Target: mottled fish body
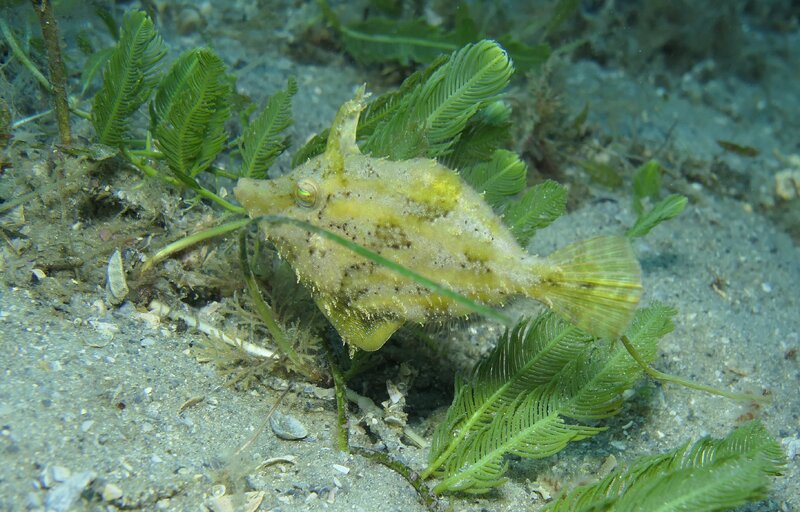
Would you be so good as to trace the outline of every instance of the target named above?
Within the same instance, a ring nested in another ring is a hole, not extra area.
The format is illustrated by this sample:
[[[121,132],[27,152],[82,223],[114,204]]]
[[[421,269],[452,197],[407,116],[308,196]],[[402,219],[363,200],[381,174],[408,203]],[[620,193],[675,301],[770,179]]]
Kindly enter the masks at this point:
[[[601,237],[573,244],[543,260],[525,252],[491,207],[456,172],[430,159],[391,161],[363,155],[355,143],[355,132],[360,111],[364,108],[363,88],[354,100],[343,104],[332,127],[326,151],[284,176],[270,180],[240,179],[234,193],[252,217],[275,214],[299,219],[338,234],[478,302],[489,305],[503,305],[511,296],[524,295],[540,300],[581,327],[599,336],[617,337],[626,326],[641,296],[640,269],[627,240],[621,237]],[[465,307],[326,238],[291,224],[265,224],[264,234],[296,271],[299,280],[310,289],[315,301],[347,343],[365,350],[377,350],[404,322],[425,322],[432,319],[469,313]]]

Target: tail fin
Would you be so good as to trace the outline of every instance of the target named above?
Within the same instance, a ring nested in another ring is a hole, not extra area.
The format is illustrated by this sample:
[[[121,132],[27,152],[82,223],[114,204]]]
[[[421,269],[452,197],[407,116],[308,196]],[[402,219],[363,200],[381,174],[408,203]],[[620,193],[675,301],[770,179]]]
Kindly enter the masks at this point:
[[[613,339],[618,338],[627,326],[642,295],[641,270],[628,239],[620,236],[604,236],[578,242],[556,251],[548,259],[541,280],[533,289],[531,295],[547,304],[557,313],[593,335]]]

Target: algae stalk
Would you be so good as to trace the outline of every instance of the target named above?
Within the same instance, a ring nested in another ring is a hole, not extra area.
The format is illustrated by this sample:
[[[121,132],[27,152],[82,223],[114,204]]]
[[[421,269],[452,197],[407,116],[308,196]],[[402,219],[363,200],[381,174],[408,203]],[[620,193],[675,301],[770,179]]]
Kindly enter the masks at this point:
[[[350,453],[349,432],[346,404],[346,384],[345,379],[337,363],[333,351],[329,345],[325,344],[326,353],[334,383],[337,408],[337,421],[336,438],[338,450],[345,453]]]
[[[673,375],[662,372],[651,367],[642,357],[627,337],[623,335],[620,339],[622,343],[630,355],[647,375],[656,380],[663,382],[670,382],[692,389],[727,398],[734,400],[745,401],[750,400],[759,403],[769,402],[768,397],[758,396],[747,394],[730,392],[696,382]]]
[[[52,85],[33,63],[24,51],[20,47],[13,33],[4,19],[0,18],[0,31],[3,35],[13,54],[32,75],[47,91],[52,93]]]
[[[275,343],[294,365],[296,370],[313,381],[320,381],[320,376],[318,372],[308,366],[294,349],[284,329],[279,323],[273,310],[262,297],[249,262],[247,254],[247,230],[242,230],[239,235],[239,256],[248,292],[256,312],[264,323]]]
[[[69,119],[69,107],[66,92],[66,83],[65,70],[61,54],[58,30],[51,3],[47,0],[32,0],[32,5],[39,18],[48,56],[49,73],[60,140],[63,145],[71,145],[71,133]]]
[[[233,221],[184,237],[163,247],[144,263],[141,272],[145,273],[156,264],[174,254],[203,241],[235,231],[247,225],[250,221],[249,219],[238,219]]]
[[[175,321],[182,321],[188,326],[197,330],[232,347],[235,347],[240,349],[250,356],[265,359],[273,359],[277,358],[277,354],[273,351],[266,348],[244,340],[235,337],[231,337],[220,329],[207,322],[195,314],[191,314],[172,308],[158,300],[153,300],[148,306],[149,310],[160,318],[167,317]]]

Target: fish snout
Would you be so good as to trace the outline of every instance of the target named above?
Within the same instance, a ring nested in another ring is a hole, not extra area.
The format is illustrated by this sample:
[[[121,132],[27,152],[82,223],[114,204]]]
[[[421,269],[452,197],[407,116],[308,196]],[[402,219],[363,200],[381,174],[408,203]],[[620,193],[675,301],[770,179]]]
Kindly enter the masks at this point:
[[[240,178],[233,190],[234,195],[237,200],[247,211],[251,217],[277,213],[277,209],[280,208],[279,199],[280,195],[272,180],[260,180],[249,178]]]

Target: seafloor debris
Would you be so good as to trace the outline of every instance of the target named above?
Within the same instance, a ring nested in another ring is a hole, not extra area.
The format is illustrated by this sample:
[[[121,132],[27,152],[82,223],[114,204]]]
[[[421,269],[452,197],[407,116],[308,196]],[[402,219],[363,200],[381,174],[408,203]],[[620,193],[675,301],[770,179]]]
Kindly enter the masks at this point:
[[[214,512],[253,512],[257,510],[261,504],[266,494],[264,491],[252,491],[241,494],[231,495],[222,494],[214,496],[207,501],[208,508]],[[224,485],[222,489],[224,493]]]
[[[303,439],[308,436],[308,432],[305,426],[293,416],[283,414],[276,410],[270,418],[270,424],[273,431],[279,439],[290,440],[298,440]]]
[[[800,169],[797,168],[793,169],[785,169],[775,174],[775,193],[780,199],[788,201],[800,197]]]

